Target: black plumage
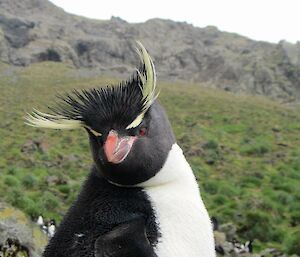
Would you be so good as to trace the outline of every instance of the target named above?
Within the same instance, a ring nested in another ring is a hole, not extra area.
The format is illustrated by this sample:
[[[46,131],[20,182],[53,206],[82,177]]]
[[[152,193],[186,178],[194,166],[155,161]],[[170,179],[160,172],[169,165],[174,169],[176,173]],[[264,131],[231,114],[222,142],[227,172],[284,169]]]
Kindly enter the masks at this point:
[[[99,174],[98,170],[94,167],[83,187],[76,201],[65,216],[56,233],[45,250],[44,257],[111,257],[122,257],[129,252],[133,254],[128,256],[150,257],[154,256],[153,246],[155,246],[159,237],[158,227],[155,221],[155,217],[150,203],[145,193],[139,188],[125,188],[112,185]],[[120,250],[118,246],[123,239],[127,239]],[[148,247],[140,248],[141,244]],[[111,249],[117,249],[116,253]],[[121,229],[125,226],[127,230]],[[133,255],[143,253],[143,255]],[[133,231],[138,233],[132,233]]]
[[[134,120],[143,110],[143,98],[141,90],[142,83],[138,74],[134,74],[129,80],[122,82],[118,85],[114,85],[86,90],[74,90],[72,93],[58,96],[60,100],[54,107],[49,107],[55,114],[63,116],[71,120],[77,120],[82,122],[89,127],[98,132],[104,132],[106,128],[109,128],[116,124],[121,127],[124,128]],[[139,72],[145,75],[145,68],[141,68]]]

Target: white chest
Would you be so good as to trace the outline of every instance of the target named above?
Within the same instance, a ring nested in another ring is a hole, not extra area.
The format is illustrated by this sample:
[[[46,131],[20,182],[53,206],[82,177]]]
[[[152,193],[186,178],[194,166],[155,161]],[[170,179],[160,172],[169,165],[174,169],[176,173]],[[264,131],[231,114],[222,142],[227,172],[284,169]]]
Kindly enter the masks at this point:
[[[191,169],[184,157],[181,150],[178,145],[173,145],[168,158],[162,170],[153,178],[142,184],[144,191],[148,194],[149,198],[152,203],[157,219],[161,235],[159,242],[156,248],[156,254],[160,257],[215,257],[214,244],[212,229],[211,223],[204,205],[200,196],[199,190]]]

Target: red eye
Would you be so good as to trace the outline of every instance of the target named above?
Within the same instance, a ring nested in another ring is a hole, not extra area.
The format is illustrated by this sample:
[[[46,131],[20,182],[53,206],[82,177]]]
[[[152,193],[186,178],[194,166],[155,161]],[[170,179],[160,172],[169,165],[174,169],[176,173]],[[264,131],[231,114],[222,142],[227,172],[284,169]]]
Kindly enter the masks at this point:
[[[145,136],[146,132],[146,128],[141,128],[139,131],[139,136]]]

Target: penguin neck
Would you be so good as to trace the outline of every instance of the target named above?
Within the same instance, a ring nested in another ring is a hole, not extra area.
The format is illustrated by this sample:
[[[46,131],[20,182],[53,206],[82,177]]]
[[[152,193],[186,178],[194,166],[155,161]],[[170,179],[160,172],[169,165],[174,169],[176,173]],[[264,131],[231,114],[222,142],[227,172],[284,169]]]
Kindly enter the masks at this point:
[[[153,177],[148,180],[137,185],[144,188],[151,187],[160,186],[164,184],[175,183],[179,181],[182,183],[185,181],[195,180],[192,170],[185,157],[181,148],[180,148],[176,142],[172,147],[167,157],[166,161],[160,171]]]

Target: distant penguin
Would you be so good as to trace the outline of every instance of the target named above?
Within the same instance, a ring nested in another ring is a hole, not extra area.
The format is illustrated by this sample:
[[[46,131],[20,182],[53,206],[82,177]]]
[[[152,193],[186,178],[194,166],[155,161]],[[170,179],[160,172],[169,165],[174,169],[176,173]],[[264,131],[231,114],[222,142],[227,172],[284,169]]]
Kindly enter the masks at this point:
[[[43,217],[40,215],[37,220],[36,224],[39,225],[40,228],[43,232],[45,234],[48,236],[48,228],[47,224],[45,224]]]
[[[47,230],[47,234],[50,238],[54,236],[56,229],[56,225],[55,220],[51,220],[48,225]]]
[[[45,257],[185,257],[215,257],[215,249],[211,222],[200,195],[197,183],[191,168],[176,141],[167,117],[163,109],[157,101],[155,69],[151,58],[144,47],[139,43],[138,51],[142,62],[134,75],[130,79],[115,86],[77,91],[62,97],[62,102],[56,107],[51,108],[51,114],[35,111],[26,119],[29,125],[42,128],[65,129],[85,128],[89,136],[94,165],[77,199],[69,210],[52,238],[43,255]]]
[[[235,239],[233,243],[234,248],[234,252],[237,253],[252,253],[253,251],[253,240],[246,241],[244,244],[236,241]]]
[[[245,252],[250,253],[254,252],[253,251],[253,240],[248,240],[250,241],[246,241],[245,246]]]
[[[48,226],[44,225],[41,227],[41,229],[45,235],[46,234],[48,237]]]
[[[217,231],[219,228],[219,223],[216,217],[212,216],[214,217],[211,217],[211,221],[213,226],[213,231]]]
[[[37,226],[38,224],[40,227],[44,226],[44,221],[42,216],[40,215],[38,218],[36,224],[37,222]]]

